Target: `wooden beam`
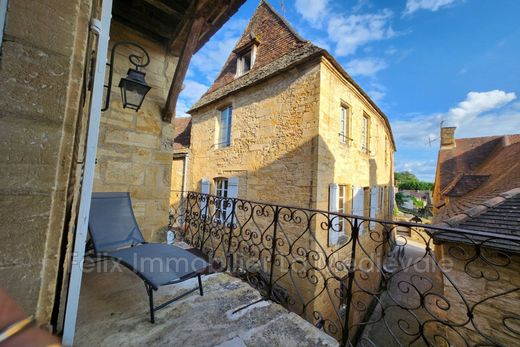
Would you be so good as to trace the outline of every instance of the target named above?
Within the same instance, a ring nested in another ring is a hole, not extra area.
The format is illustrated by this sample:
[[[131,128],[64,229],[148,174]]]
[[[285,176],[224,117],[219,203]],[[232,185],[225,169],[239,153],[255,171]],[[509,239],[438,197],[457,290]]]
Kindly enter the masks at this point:
[[[186,39],[176,68],[174,76],[168,95],[165,107],[162,113],[162,120],[169,123],[175,116],[177,100],[181,91],[183,82],[185,78],[191,58],[197,49],[200,35],[204,27],[206,19],[203,17],[198,17],[193,20]]]
[[[184,14],[173,8],[169,6],[162,1],[158,0],[145,0],[146,2],[169,15],[176,17],[178,20],[182,19],[182,18]]]

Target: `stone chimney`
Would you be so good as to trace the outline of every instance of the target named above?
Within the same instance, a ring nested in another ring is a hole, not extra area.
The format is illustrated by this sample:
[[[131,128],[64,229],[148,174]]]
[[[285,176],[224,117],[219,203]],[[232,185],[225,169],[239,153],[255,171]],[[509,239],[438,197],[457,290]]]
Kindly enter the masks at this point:
[[[440,140],[441,148],[451,148],[455,147],[456,143],[455,142],[455,133],[456,127],[442,127],[441,130]]]

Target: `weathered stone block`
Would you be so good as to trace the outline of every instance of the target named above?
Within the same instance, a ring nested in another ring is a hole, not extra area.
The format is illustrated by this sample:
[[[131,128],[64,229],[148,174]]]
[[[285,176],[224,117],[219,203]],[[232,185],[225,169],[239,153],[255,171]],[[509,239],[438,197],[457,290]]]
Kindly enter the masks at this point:
[[[147,113],[140,115],[137,119],[136,130],[142,132],[150,133],[155,134],[161,134],[161,124],[162,122],[159,115],[159,112],[155,112],[152,114]]]
[[[51,204],[51,196],[39,195],[2,195],[0,199],[0,234],[1,244],[4,249],[9,249],[9,252],[0,252],[0,268],[7,266],[33,263],[40,261],[43,255],[46,237],[47,225],[49,222],[49,207]]]
[[[0,171],[3,175],[0,175],[0,187],[2,187],[0,191],[13,193],[32,194],[47,194],[51,193],[55,185],[55,165],[45,164],[0,164]]]
[[[109,161],[107,164],[107,168],[105,174],[105,183],[137,185],[141,185],[144,183],[145,175],[145,165],[135,163],[121,162]]]
[[[14,42],[4,41],[2,49],[2,68],[0,72],[0,79],[2,83],[2,98],[0,98],[0,109],[4,115],[9,114],[23,114],[43,116],[55,121],[63,120],[69,69],[69,58],[57,55],[50,55],[49,53]]]
[[[36,47],[43,47],[47,50],[51,50],[56,52],[65,56],[70,56],[72,53],[75,32],[70,29],[74,26],[76,19],[76,1],[70,1],[53,0],[45,1],[19,0],[9,2],[9,6],[4,35],[9,37],[17,41],[28,43]]]
[[[110,131],[106,134],[105,141],[107,143],[111,143],[122,144],[132,146],[142,147],[149,148],[157,148],[159,145],[159,141],[158,137],[153,135],[136,133],[132,131],[114,130]]]
[[[143,148],[139,148],[133,153],[132,157],[132,161],[136,163],[150,163],[150,162],[152,158],[152,151],[149,149]]]
[[[2,162],[7,163],[30,164],[56,164],[57,158],[55,154],[59,147],[63,130],[59,124],[41,119],[36,119],[13,116],[7,116],[5,117],[0,117],[0,158]]]

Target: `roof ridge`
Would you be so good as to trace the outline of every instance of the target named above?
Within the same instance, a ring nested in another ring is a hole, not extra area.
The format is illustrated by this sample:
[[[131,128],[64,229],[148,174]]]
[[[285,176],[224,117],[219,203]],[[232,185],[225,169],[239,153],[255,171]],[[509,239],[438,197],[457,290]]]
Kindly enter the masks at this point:
[[[191,114],[191,113],[198,109],[216,101],[236,91],[262,81],[274,75],[302,62],[316,54],[322,54],[324,50],[307,41],[306,43],[299,48],[289,52],[274,60],[268,64],[255,71],[255,74],[248,73],[241,76],[210,92],[206,92],[196,103],[191,106],[187,113]],[[298,57],[295,61],[289,62],[289,64],[281,68],[264,75],[263,74],[265,70],[269,70],[272,66],[291,58],[290,55]],[[211,96],[216,94],[217,96],[209,100],[203,100],[203,99]],[[218,95],[226,88],[231,89],[219,96]],[[233,84],[238,84],[243,81],[246,85],[233,86]],[[253,81],[245,82],[246,79],[251,79],[254,75]],[[306,50],[310,50],[309,54],[307,54]],[[301,54],[303,57],[298,58]]]
[[[455,227],[469,220],[469,219],[477,217],[495,207],[496,207],[519,194],[520,196],[520,187],[518,187],[501,193],[494,197],[487,200],[451,217],[439,223],[435,224],[435,226],[444,226]]]
[[[291,33],[300,41],[304,42],[308,42],[308,40],[305,40],[291,25],[286,18],[279,14],[272,6],[269,2],[265,0],[261,0],[259,6],[263,4],[265,4],[267,7],[276,17],[282,21],[282,22]]]

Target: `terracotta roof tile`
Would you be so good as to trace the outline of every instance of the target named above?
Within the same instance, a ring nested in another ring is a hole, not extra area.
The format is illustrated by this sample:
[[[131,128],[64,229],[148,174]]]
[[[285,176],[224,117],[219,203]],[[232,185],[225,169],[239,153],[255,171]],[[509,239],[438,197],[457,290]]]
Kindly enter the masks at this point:
[[[323,57],[327,58],[337,70],[341,74],[357,89],[383,118],[391,131],[391,126],[386,116],[375,103],[347,73],[335,59],[325,50],[301,38],[285,19],[276,12],[266,1],[262,0],[233,51],[228,58],[222,70],[210,88],[191,108],[188,113],[192,114],[199,109],[221,99],[234,92],[261,82],[275,75],[314,58]],[[251,70],[240,77],[236,77],[237,50],[250,43],[253,39],[259,42],[256,55],[256,60]],[[395,142],[390,130],[390,138],[395,149]]]
[[[175,120],[175,135],[173,147],[174,150],[186,149],[190,147],[191,135],[191,127],[192,123],[191,121],[191,117],[176,117]]]
[[[439,155],[439,178],[442,194],[448,197],[448,203],[440,209],[434,218],[434,223],[444,222],[458,228],[489,232],[495,234],[516,235],[520,236],[520,135],[511,135],[464,139],[456,139],[456,148],[446,149],[441,149]]]

